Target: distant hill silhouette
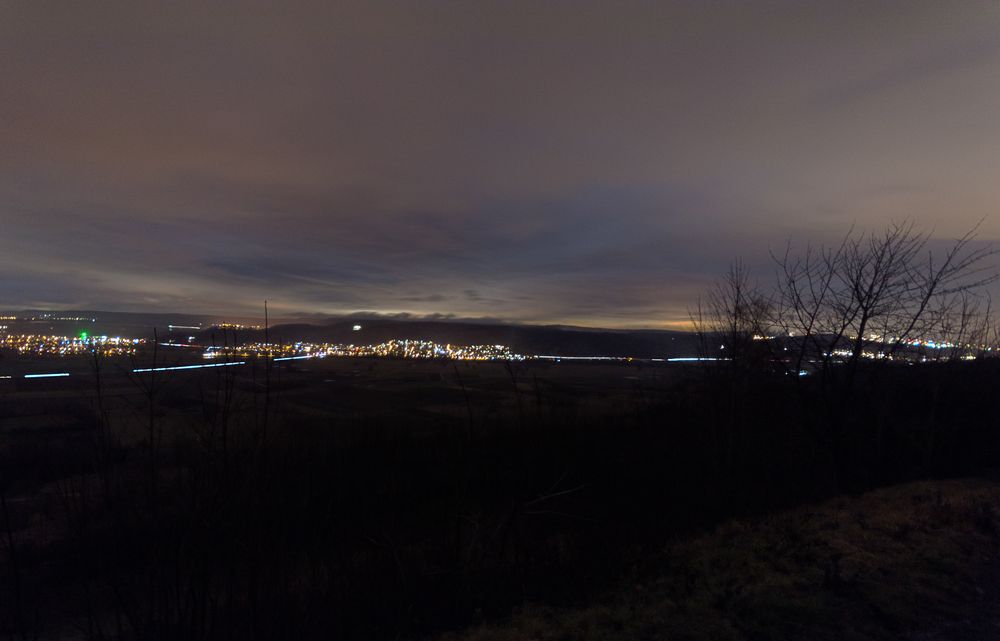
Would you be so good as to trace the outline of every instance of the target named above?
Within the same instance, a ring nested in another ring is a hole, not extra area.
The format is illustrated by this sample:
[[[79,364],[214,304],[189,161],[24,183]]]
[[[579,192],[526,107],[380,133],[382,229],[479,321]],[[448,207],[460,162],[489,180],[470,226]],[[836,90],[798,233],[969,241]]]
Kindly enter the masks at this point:
[[[684,332],[656,330],[615,330],[568,327],[445,321],[370,319],[366,320],[350,318],[321,324],[283,324],[270,328],[269,337],[272,342],[306,341],[357,344],[374,344],[393,339],[425,339],[443,343],[464,344],[504,344],[517,353],[534,355],[585,356],[607,356],[655,358],[694,354],[696,346],[694,336]],[[258,340],[263,338],[263,331],[237,331],[238,340]],[[210,340],[211,331],[201,331],[199,339]],[[360,324],[361,330],[352,329]]]
[[[661,330],[623,330],[545,325],[528,325],[495,321],[376,318],[353,315],[337,318],[298,320],[279,320],[268,330],[272,342],[291,342],[298,341],[364,344],[374,344],[393,339],[424,339],[453,344],[504,344],[516,352],[530,355],[599,356],[658,358],[695,355],[696,349],[695,336],[688,332]],[[20,319],[35,317],[37,321],[11,323],[14,331],[75,335],[85,331],[93,335],[152,336],[154,327],[161,339],[196,335],[199,341],[210,344],[214,336],[220,344],[225,333],[232,342],[233,332],[212,327],[220,323],[262,324],[263,320],[244,317],[177,313],[138,313],[85,310],[46,311],[42,310],[23,310],[14,312]],[[234,331],[238,342],[263,340],[264,331],[244,329]],[[80,321],[60,320],[74,317],[85,319]],[[41,320],[44,314],[51,314],[51,320]],[[356,324],[362,327],[357,332],[353,329]]]

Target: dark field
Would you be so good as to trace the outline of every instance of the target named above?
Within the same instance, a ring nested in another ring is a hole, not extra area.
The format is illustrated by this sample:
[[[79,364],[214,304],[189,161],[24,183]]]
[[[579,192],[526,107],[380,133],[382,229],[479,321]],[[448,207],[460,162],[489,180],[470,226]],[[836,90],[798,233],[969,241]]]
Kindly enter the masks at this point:
[[[0,452],[4,562],[0,572],[0,632],[11,638],[156,639],[426,638],[444,634],[488,638],[798,638],[811,625],[814,638],[866,638],[867,632],[837,637],[836,617],[868,607],[869,593],[828,590],[816,576],[847,571],[833,568],[825,530],[808,524],[766,529],[735,546],[774,546],[757,575],[712,566],[726,545],[699,535],[733,518],[752,519],[797,505],[918,478],[992,474],[998,442],[988,399],[998,372],[992,361],[884,370],[832,412],[809,382],[758,371],[748,376],[721,366],[486,363],[331,358],[178,372],[131,374],[149,361],[57,359],[41,365],[73,374],[69,378],[0,380]],[[921,629],[948,629],[966,612],[954,604],[935,615],[916,618],[900,592],[893,609],[863,624],[877,638],[910,638]],[[977,563],[992,560],[994,493],[970,500]],[[961,566],[947,521],[922,538],[918,555],[941,554],[947,567]],[[771,566],[786,553],[799,554],[785,538],[809,540],[807,555],[776,570]],[[625,587],[636,582],[665,586],[636,602]],[[687,545],[711,557],[702,564],[678,563]],[[967,579],[986,591],[993,574]],[[705,623],[716,616],[728,617],[722,628]],[[871,536],[896,537],[887,525]],[[829,416],[844,421],[831,432]],[[882,579],[863,574],[870,587]]]
[[[130,370],[153,365],[150,356],[140,359],[103,359],[98,373],[91,358],[5,359],[4,372],[13,375],[10,380],[0,380],[0,432],[16,432],[21,424],[33,431],[61,428],[84,430],[92,426],[99,384],[106,419],[135,427],[136,410],[149,404],[147,387],[152,381],[158,401],[171,410],[161,417],[171,423],[200,420],[220,395],[227,393],[233,418],[253,418],[257,402],[269,386],[275,414],[269,420],[293,419],[297,425],[314,422],[330,427],[358,422],[446,428],[495,427],[546,418],[569,420],[633,412],[658,401],[671,382],[680,379],[692,366],[663,364],[609,364],[570,362],[507,365],[499,362],[451,362],[414,360],[331,358],[271,364],[269,374],[261,362],[231,368],[133,374]],[[160,353],[158,366],[201,364],[207,362],[185,353]],[[72,377],[23,380],[23,373],[68,372]],[[145,416],[138,431],[145,434]]]

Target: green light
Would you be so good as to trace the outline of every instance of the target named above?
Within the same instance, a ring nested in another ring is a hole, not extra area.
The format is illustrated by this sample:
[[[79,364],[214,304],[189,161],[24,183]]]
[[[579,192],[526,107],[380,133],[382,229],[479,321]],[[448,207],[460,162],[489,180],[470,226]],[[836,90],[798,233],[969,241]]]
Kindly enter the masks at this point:
[[[82,332],[80,336],[82,340],[87,340],[88,336],[88,333],[86,332]]]

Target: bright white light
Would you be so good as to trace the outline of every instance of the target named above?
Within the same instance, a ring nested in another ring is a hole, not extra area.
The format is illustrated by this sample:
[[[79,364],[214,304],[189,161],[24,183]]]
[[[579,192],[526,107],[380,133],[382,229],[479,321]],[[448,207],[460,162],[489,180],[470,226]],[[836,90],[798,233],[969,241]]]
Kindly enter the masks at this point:
[[[153,368],[139,368],[131,370],[134,373],[169,371],[186,370],[206,368],[245,365],[245,361],[241,361],[239,362],[218,363],[199,365],[176,366]]]
[[[352,328],[353,331],[359,331],[362,329],[362,325],[358,324],[354,324]]]

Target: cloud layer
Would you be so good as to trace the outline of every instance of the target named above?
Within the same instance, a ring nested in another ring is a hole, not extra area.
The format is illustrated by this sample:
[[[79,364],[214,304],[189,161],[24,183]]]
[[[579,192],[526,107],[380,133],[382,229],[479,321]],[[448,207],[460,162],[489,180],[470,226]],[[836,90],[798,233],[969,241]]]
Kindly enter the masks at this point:
[[[231,312],[255,311],[265,297],[281,312],[399,311],[614,326],[659,326],[682,320],[700,290],[737,255],[766,272],[768,250],[790,238],[817,241],[907,216],[942,238],[957,235],[985,216],[984,237],[1000,236],[1000,158],[1000,7],[994,3],[825,3],[389,2],[11,3],[0,7],[0,305]]]

